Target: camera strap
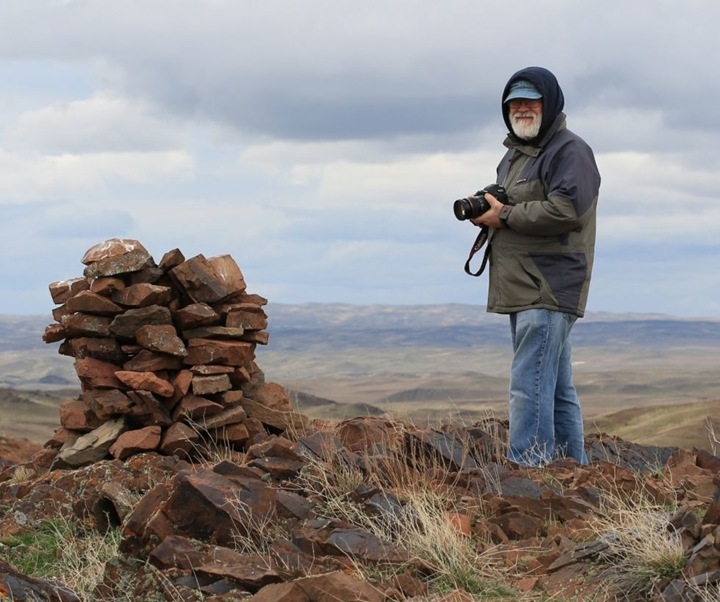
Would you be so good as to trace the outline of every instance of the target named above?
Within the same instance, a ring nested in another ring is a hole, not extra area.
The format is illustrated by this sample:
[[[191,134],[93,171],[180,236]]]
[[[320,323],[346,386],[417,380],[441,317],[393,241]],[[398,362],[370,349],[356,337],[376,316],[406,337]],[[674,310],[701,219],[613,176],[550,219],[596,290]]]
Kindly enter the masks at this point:
[[[472,272],[470,268],[470,263],[474,256],[485,244],[488,238],[488,228],[485,226],[480,226],[480,231],[471,249],[467,260],[464,267],[464,271],[469,275],[479,277],[485,269],[488,260],[489,252],[489,246],[486,248],[480,268],[476,272]]]

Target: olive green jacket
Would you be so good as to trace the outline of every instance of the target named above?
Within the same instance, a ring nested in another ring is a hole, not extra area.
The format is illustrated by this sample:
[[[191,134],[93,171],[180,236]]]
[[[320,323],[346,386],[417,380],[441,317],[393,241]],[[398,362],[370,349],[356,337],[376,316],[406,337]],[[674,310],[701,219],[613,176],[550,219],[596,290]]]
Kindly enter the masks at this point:
[[[592,272],[596,231],[596,211],[600,182],[600,177],[592,150],[581,138],[567,129],[565,115],[560,112],[540,140],[532,145],[526,144],[510,134],[504,143],[508,150],[497,168],[497,183],[505,187],[512,207],[505,220],[506,227],[492,230],[488,239],[490,272],[487,311],[499,313],[512,313],[528,309],[542,308],[576,314],[579,318],[584,315]]]

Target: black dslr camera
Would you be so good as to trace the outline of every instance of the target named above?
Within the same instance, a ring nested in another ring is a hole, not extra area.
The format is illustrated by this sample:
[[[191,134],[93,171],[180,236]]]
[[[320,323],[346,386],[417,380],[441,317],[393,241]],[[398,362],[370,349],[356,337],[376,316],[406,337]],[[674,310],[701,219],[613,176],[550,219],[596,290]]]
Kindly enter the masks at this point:
[[[510,204],[505,188],[496,184],[491,184],[469,197],[454,201],[453,211],[458,220],[464,220],[473,219],[482,215],[490,209],[490,205],[484,198],[485,194],[490,194],[503,204],[508,205]],[[488,239],[489,233],[488,227],[483,225],[471,249],[467,260],[464,267],[466,273],[473,276],[478,276],[484,272],[488,258],[488,253],[489,249],[486,249],[480,268],[475,272],[471,271],[470,264],[473,257],[483,246]]]
[[[455,217],[459,220],[466,220],[478,217],[490,209],[490,205],[484,198],[485,194],[489,193],[502,203],[507,205],[509,202],[505,188],[496,184],[491,184],[473,195],[462,199],[456,200],[453,206]]]

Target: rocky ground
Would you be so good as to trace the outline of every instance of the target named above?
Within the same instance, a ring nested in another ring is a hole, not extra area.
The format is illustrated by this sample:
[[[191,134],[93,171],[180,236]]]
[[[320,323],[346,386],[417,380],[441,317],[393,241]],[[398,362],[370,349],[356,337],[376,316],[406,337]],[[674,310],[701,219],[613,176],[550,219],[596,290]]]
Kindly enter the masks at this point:
[[[182,457],[154,452],[136,454],[124,459],[106,459],[75,468],[55,468],[56,448],[37,449],[21,441],[0,440],[0,545],[60,515],[79,524],[85,533],[121,529],[122,537],[117,556],[106,563],[101,581],[88,599],[59,584],[21,573],[0,554],[0,599],[23,600],[242,600],[284,602],[410,600],[460,602],[476,600],[611,600],[718,601],[720,577],[720,459],[707,451],[643,447],[604,435],[587,438],[588,467],[564,459],[541,469],[528,469],[509,464],[501,457],[503,424],[449,425],[434,430],[369,416],[332,424],[308,421],[302,429],[257,434],[240,449],[198,450]],[[661,513],[661,531],[672,533],[684,550],[681,570],[653,575],[640,586],[622,579],[622,549],[612,544],[618,533],[600,534],[591,527],[594,518],[610,514],[614,505],[641,495],[652,503],[647,513]],[[493,591],[456,579],[452,591],[437,589],[444,570],[438,560],[409,549],[396,535],[408,521],[422,522],[412,495],[435,491],[446,505],[444,517],[458,536],[456,548],[472,550],[475,572],[495,575],[503,584]],[[384,539],[361,516],[370,517],[389,527]],[[133,583],[131,595],[118,589]]]

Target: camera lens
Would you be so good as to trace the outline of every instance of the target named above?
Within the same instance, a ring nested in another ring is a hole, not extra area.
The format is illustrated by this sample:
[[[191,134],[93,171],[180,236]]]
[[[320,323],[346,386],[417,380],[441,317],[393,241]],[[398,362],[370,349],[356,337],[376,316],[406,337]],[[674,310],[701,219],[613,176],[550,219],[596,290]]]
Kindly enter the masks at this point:
[[[471,208],[469,201],[466,199],[459,199],[454,202],[453,208],[455,216],[458,220],[464,220],[468,219],[468,215]]]

